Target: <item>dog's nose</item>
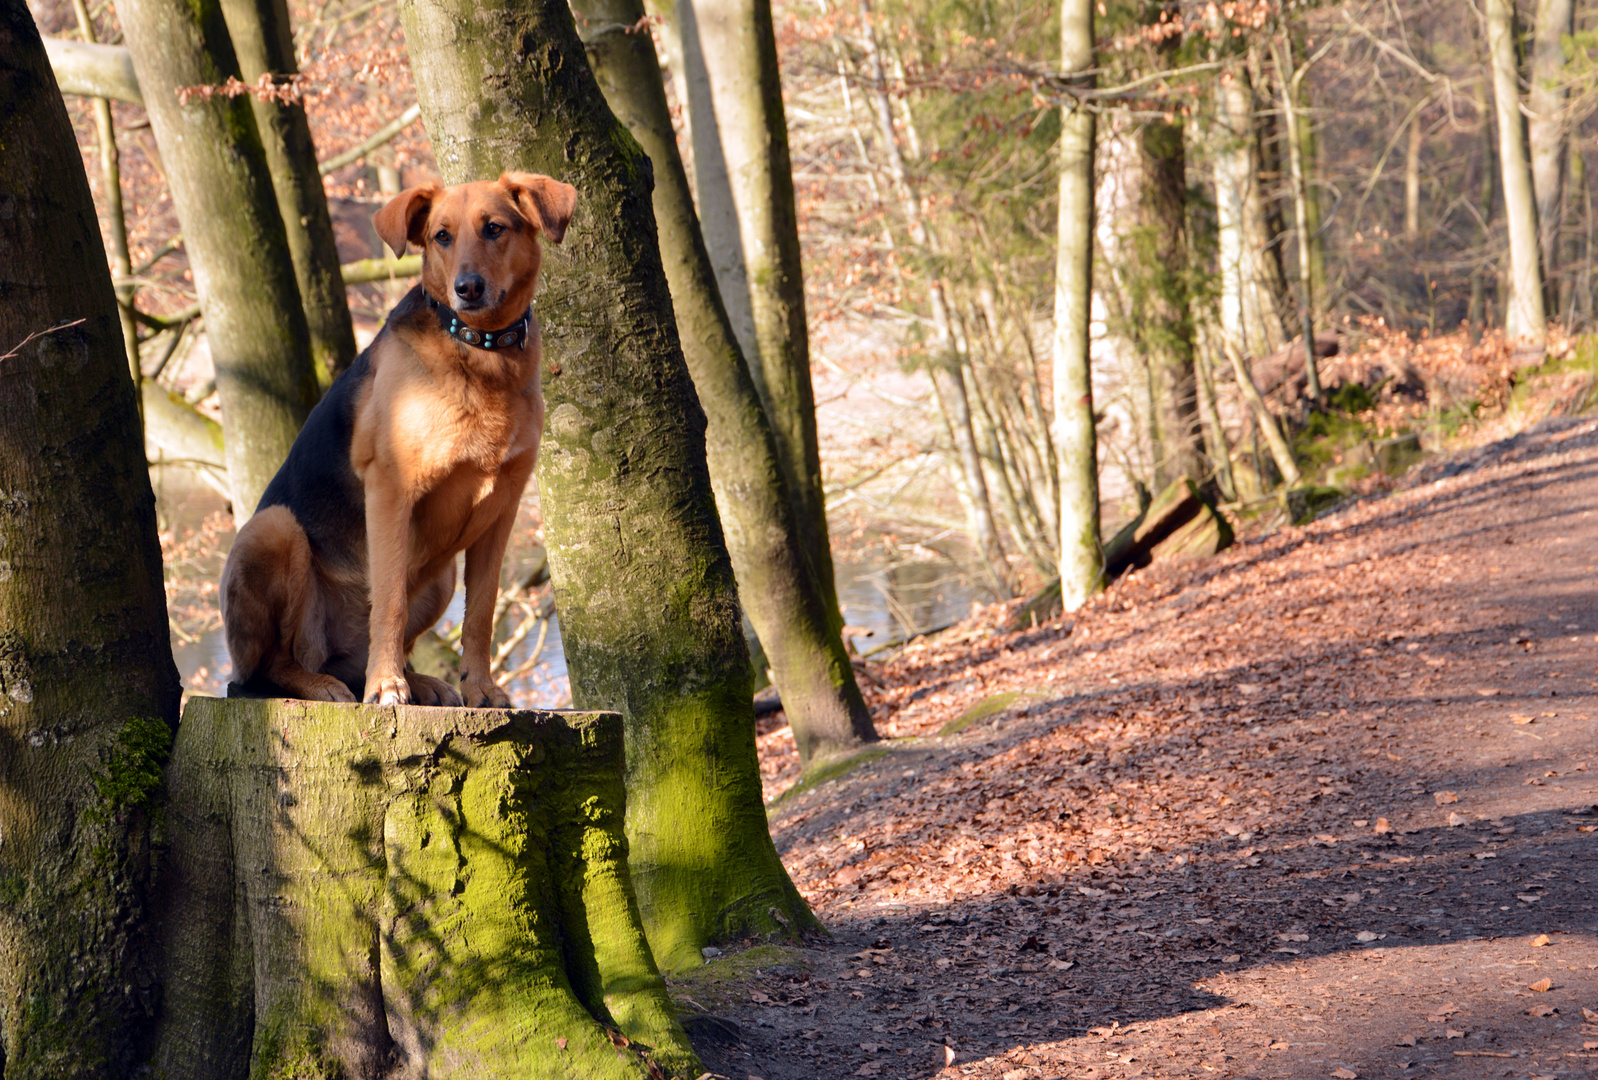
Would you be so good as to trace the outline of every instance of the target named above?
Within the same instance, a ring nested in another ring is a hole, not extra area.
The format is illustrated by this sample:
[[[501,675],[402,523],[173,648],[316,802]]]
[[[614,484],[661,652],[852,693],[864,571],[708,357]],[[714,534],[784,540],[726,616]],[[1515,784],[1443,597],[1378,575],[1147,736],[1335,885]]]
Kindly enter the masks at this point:
[[[484,278],[476,273],[463,273],[457,276],[454,285],[455,292],[462,301],[475,302],[483,297],[485,286]]]

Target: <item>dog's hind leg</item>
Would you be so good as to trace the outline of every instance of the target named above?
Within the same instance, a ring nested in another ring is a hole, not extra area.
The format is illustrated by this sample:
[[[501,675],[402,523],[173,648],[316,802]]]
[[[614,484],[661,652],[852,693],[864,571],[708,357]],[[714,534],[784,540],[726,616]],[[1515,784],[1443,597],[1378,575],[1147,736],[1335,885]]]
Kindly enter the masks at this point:
[[[233,664],[233,679],[241,684],[264,678],[293,696],[312,700],[353,701],[355,697],[338,678],[315,671],[320,659],[307,666],[302,657],[308,648],[314,652],[320,639],[320,593],[312,570],[310,546],[302,527],[286,507],[273,506],[257,514],[239,532],[224,569],[220,599],[229,654]]]

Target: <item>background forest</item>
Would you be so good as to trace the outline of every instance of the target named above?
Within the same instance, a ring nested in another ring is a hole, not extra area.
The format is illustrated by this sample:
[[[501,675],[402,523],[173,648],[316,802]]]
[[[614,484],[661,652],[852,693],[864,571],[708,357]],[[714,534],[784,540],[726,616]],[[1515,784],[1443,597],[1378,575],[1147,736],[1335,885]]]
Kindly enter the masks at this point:
[[[1388,481],[1387,474],[1466,425],[1513,407],[1516,372],[1543,363],[1543,351],[1505,346],[1515,267],[1484,10],[1443,3],[1276,4],[1100,4],[1095,195],[1092,362],[1104,538],[1174,479],[1188,476],[1237,523],[1262,525]],[[1052,393],[1060,103],[1074,98],[1056,72],[1059,8],[1034,3],[794,3],[773,8],[802,249],[817,421],[845,617],[863,650],[964,616],[969,603],[1031,594],[1058,574],[1060,515]],[[224,676],[213,585],[231,531],[210,346],[165,171],[141,105],[68,96],[121,294],[132,307],[143,377],[165,393],[147,396],[146,429],[158,477],[175,644],[189,686],[214,691]],[[390,194],[437,171],[419,113],[396,2],[292,5],[293,76],[276,78],[271,95],[305,104],[359,342],[368,340],[417,267],[383,252],[369,218]],[[1591,13],[1559,0],[1516,12],[1515,45],[1537,215],[1537,262],[1555,366],[1586,371],[1592,307],[1592,208],[1586,180],[1594,94]],[[535,495],[513,549],[500,663],[531,703],[564,701],[559,628],[540,562]],[[695,162],[686,60],[666,9],[641,22],[656,42],[689,181]],[[41,29],[62,41],[121,42],[114,5],[34,4]],[[1315,325],[1319,395],[1309,385],[1298,341]],[[115,142],[119,198],[107,199],[106,139]],[[1258,424],[1262,405],[1292,445],[1272,451],[1273,423]],[[1309,493],[1285,509],[1275,496],[1284,483]],[[1264,398],[1254,406],[1238,376],[1247,371]]]

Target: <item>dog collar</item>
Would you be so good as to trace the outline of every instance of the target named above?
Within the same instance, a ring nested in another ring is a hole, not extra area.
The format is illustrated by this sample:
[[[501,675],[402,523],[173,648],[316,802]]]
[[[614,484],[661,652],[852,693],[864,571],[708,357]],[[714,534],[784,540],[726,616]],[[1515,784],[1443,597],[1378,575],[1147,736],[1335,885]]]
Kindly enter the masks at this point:
[[[473,347],[492,351],[519,347],[527,342],[530,328],[531,316],[530,307],[520,320],[502,329],[491,331],[479,331],[460,322],[453,310],[435,300],[430,294],[425,297],[438,318],[441,327],[450,337]]]

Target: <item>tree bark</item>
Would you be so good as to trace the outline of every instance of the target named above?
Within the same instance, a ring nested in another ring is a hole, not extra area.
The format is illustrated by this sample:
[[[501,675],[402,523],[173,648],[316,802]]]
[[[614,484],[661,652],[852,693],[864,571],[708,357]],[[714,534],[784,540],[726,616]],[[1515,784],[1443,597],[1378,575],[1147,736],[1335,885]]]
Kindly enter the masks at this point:
[[[1059,511],[1061,530],[1059,553],[1063,610],[1075,611],[1103,586],[1103,555],[1099,532],[1097,452],[1089,351],[1094,213],[1094,167],[1095,115],[1085,106],[1067,102],[1062,108],[1058,205],[1058,240],[1054,305],[1054,442],[1060,486]],[[1062,72],[1077,86],[1089,89],[1094,83],[1093,0],[1062,0]]]
[[[148,829],[181,690],[170,651],[154,505],[111,279],[78,145],[31,13],[21,0],[0,2],[0,216],[0,549],[0,880],[0,1062],[7,1080],[127,1076],[138,1064],[156,1000],[151,960],[141,934],[149,872]]]
[[[266,155],[309,331],[312,360],[323,388],[354,361],[357,348],[327,200],[303,103],[263,99],[251,94],[250,101]],[[222,0],[222,8],[245,82],[255,84],[266,74],[275,79],[297,73],[292,30],[286,0]]]
[[[1305,72],[1301,69],[1294,71],[1289,43],[1278,43],[1276,55],[1286,129],[1301,295],[1301,323],[1307,395],[1312,403],[1319,404],[1323,396],[1315,350],[1315,296],[1312,266],[1312,235],[1309,219],[1309,189],[1306,164],[1303,159],[1298,104],[1298,91]]]
[[[245,97],[192,97],[187,105],[178,101],[179,88],[217,85],[240,73],[218,0],[124,0],[118,10],[178,216],[202,305],[228,437],[226,447],[235,519],[246,521],[285,456],[319,392],[308,331],[281,216],[251,106]]]
[[[796,205],[770,0],[675,0],[675,30],[681,37],[700,219],[727,309],[772,427],[791,500],[795,502],[801,534],[835,624],[841,628],[825,510],[811,375]]]
[[[1514,10],[1511,0],[1484,0],[1484,14],[1498,130],[1499,154],[1510,246],[1510,293],[1505,328],[1507,338],[1523,349],[1542,351],[1546,340],[1546,321],[1539,256],[1537,209],[1528,162],[1520,99],[1514,35]]]
[[[1147,343],[1147,357],[1154,385],[1156,486],[1162,489],[1182,477],[1201,483],[1206,479],[1197,407],[1194,361],[1194,331],[1189,299],[1187,201],[1184,124],[1178,116],[1172,123],[1160,118],[1145,119],[1139,137],[1140,161],[1139,196],[1143,242],[1138,253],[1150,278],[1139,330]],[[1169,64],[1179,39],[1172,35],[1158,54]]]
[[[586,43],[591,64],[609,103],[655,165],[653,203],[662,257],[685,359],[707,419],[706,454],[741,598],[770,662],[803,764],[877,738],[840,633],[830,623],[827,605],[811,571],[769,422],[720,295],[677,146],[659,65],[648,33],[631,31],[645,15],[641,0],[580,0],[572,6],[590,33]]]
[[[153,1065],[168,1080],[244,1080],[252,1076],[359,1080],[464,1075],[480,1078],[646,1078],[646,1057],[674,1078],[701,1073],[645,942],[625,862],[622,723],[617,715],[370,707],[282,700],[199,699],[188,704],[169,767],[171,841],[162,861],[161,891],[165,997]],[[618,1029],[634,1045],[616,1046],[606,1029]]]
[[[1221,318],[1223,330],[1245,355],[1264,355],[1286,345],[1286,334],[1277,301],[1278,290],[1274,263],[1266,253],[1269,239],[1260,180],[1254,110],[1254,92],[1246,65],[1237,57],[1227,60],[1221,77],[1217,79],[1213,158],[1221,279]]]
[[[122,101],[143,107],[144,100],[126,47],[50,38],[44,38],[44,43],[54,74],[63,93]]]
[[[781,866],[767,828],[754,742],[750,667],[733,578],[704,457],[705,424],[679,344],[650,205],[651,166],[637,143],[610,111],[587,63],[566,0],[408,0],[401,7],[421,105],[442,170],[450,181],[490,178],[509,168],[546,171],[576,185],[582,197],[561,253],[545,260],[545,347],[556,372],[544,384],[549,410],[539,472],[547,542],[576,705],[622,711],[627,723],[630,863],[651,945],[664,969],[700,964],[702,946],[739,933],[805,929],[818,925]]]
[[[1532,183],[1537,209],[1539,244],[1545,281],[1555,281],[1560,267],[1558,238],[1562,220],[1567,125],[1563,112],[1566,95],[1562,38],[1574,32],[1575,0],[1538,0],[1533,28],[1527,100],[1527,125]],[[1555,309],[1553,289],[1546,296],[1549,311]]]

